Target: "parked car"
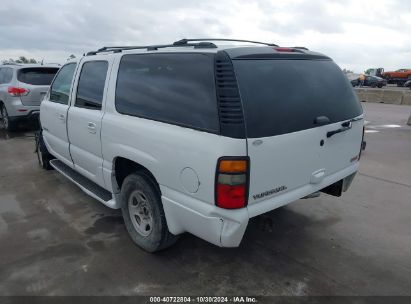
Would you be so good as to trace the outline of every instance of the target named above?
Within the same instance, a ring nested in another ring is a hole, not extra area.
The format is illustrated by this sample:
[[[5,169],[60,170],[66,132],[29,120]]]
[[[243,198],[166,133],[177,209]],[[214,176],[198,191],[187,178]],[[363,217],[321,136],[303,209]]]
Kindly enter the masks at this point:
[[[54,76],[60,68],[56,65],[26,64],[6,64],[0,66],[0,118],[6,130],[13,130],[19,121],[38,119],[40,102],[44,97]]]
[[[145,251],[154,252],[172,245],[181,233],[188,232],[223,248],[239,246],[250,219],[299,199],[313,197],[320,191],[339,197],[348,189],[359,167],[363,133],[363,111],[354,91],[339,67],[327,56],[301,48],[284,48],[271,44],[240,46],[217,46],[212,40],[184,39],[169,45],[104,48],[68,62],[58,72],[41,107],[40,115],[42,130],[38,142],[40,165],[46,169],[54,168],[91,196],[111,208],[121,208],[127,230],[132,240]]]
[[[368,86],[374,88],[376,87],[381,88],[387,85],[387,80],[384,79],[380,77],[374,76],[365,76],[365,78],[363,86]],[[359,86],[360,82],[358,78],[350,81],[353,87]]]
[[[404,87],[407,87],[411,89],[411,80],[410,80],[406,82],[405,81]]]

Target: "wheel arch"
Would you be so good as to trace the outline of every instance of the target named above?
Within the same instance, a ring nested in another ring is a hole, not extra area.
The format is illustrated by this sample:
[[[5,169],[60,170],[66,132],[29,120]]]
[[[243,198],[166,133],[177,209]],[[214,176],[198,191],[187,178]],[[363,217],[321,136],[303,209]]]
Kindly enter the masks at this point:
[[[161,195],[161,193],[158,181],[154,175],[151,170],[150,170],[145,166],[135,161],[125,157],[118,156],[113,159],[112,165],[113,163],[113,171],[112,177],[113,189],[117,189],[119,191],[125,178],[129,175],[136,172],[143,172],[149,176],[151,180],[155,185],[159,192]]]

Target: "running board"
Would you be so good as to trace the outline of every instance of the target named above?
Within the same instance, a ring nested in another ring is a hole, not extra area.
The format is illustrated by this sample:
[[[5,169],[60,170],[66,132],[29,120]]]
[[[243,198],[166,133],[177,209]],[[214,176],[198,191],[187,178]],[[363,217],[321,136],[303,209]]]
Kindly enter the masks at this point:
[[[108,207],[115,209],[121,208],[117,203],[112,194],[108,191],[77,172],[59,160],[55,159],[50,161],[50,165],[57,171],[67,178],[75,184],[88,195],[99,201]]]

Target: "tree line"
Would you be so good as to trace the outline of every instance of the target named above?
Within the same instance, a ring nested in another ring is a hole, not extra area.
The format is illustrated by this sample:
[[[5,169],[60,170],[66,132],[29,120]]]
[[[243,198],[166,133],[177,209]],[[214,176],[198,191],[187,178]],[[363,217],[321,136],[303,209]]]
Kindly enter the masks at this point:
[[[30,63],[34,64],[37,63],[37,60],[33,58],[27,58],[24,56],[19,56],[18,59],[14,59],[10,58],[7,60],[2,60],[2,63],[21,63],[26,64]]]
[[[24,56],[20,56],[16,59],[10,58],[7,60],[1,60],[2,64],[12,63],[23,64],[33,64],[40,63],[40,62],[33,58],[28,58]],[[71,59],[76,58],[72,53],[67,59],[67,60]]]

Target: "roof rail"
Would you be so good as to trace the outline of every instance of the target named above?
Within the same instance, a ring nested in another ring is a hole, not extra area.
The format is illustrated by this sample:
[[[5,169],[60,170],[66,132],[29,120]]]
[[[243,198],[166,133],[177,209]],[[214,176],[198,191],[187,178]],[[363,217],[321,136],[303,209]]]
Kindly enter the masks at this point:
[[[115,53],[120,52],[127,50],[141,49],[145,49],[149,51],[157,50],[161,48],[174,47],[184,47],[191,46],[195,48],[217,48],[217,47],[214,43],[208,42],[201,42],[197,43],[188,43],[179,45],[171,44],[158,45],[138,46],[111,46],[103,47],[97,50],[98,51],[93,51],[86,53],[86,56],[93,55],[104,52],[111,52]]]
[[[257,41],[246,40],[234,39],[212,38],[204,38],[192,39],[188,39],[184,38],[173,43],[173,45],[178,46],[182,45],[186,45],[189,43],[187,42],[202,41],[225,41],[240,42],[244,42],[256,44],[260,44],[270,46],[278,47],[278,45],[270,43],[261,42]]]

